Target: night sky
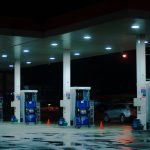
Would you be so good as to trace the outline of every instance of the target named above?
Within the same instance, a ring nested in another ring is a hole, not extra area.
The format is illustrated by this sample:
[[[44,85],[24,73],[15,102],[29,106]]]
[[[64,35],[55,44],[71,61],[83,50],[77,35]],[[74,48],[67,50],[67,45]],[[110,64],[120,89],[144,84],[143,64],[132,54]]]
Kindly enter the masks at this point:
[[[39,20],[40,21],[45,18],[50,17],[48,18],[54,17],[67,13],[90,6],[104,1],[105,0],[60,0],[56,0],[44,1],[40,0],[36,1],[27,1],[21,0],[23,1],[12,1],[6,2],[8,1],[3,1],[0,6],[0,16],[5,16],[24,17],[28,17]],[[6,11],[6,9],[8,10],[10,11]]]

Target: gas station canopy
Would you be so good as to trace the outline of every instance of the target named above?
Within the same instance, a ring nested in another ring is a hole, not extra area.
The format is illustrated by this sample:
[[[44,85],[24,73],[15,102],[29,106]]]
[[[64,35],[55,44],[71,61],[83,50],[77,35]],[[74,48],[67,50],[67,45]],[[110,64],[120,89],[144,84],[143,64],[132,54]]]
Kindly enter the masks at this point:
[[[13,16],[5,17],[0,16],[0,70],[7,70],[13,67],[16,57],[16,55],[19,55],[21,62],[21,66],[24,67],[34,66],[44,64],[48,64],[52,62],[58,62],[62,61],[63,57],[63,49],[65,48],[63,45],[63,36],[66,32],[69,34],[71,57],[71,59],[76,59],[119,52],[122,52],[135,49],[136,41],[136,36],[140,34],[145,34],[146,38],[145,43],[149,46],[150,34],[150,18],[149,20],[150,12],[148,6],[148,2],[145,0],[141,2],[134,2],[136,1],[128,2],[127,0],[123,1],[115,0],[117,1],[103,1],[91,6],[85,7],[82,9],[77,10],[52,18],[47,17],[44,22],[40,22],[40,26],[34,19],[27,17],[22,18]]]

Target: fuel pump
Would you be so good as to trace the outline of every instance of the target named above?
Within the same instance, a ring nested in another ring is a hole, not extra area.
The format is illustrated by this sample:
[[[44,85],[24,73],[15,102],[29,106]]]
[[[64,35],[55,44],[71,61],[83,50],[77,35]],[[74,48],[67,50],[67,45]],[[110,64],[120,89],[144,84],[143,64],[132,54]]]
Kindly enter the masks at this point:
[[[65,100],[61,100],[60,102],[60,106],[66,108],[66,106],[68,106],[66,111],[69,112],[70,116],[69,115],[70,120],[70,124],[76,126],[76,127],[80,127],[84,125],[85,125],[89,126],[94,125],[94,102],[90,100],[90,91],[91,87],[71,87],[70,90],[70,100],[68,104]],[[67,120],[65,117],[64,120]],[[65,113],[64,111],[63,114]]]
[[[138,97],[136,98],[134,98],[134,106],[138,107],[137,108],[137,119],[139,119],[140,120],[144,130],[150,129],[150,82],[146,82],[146,84],[145,85],[140,87],[138,91]]]
[[[37,123],[38,119],[37,108],[37,92],[39,91],[35,90],[21,90],[20,94],[21,96],[20,111],[20,118],[21,122],[28,123]]]

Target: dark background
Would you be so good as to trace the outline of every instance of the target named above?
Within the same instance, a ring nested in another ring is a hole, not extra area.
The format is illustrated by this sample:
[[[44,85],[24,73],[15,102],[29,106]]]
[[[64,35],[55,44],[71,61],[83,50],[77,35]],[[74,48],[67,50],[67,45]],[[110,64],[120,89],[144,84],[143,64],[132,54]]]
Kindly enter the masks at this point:
[[[136,68],[135,51],[132,51],[128,52],[128,57],[127,59],[123,59],[121,53],[110,54],[108,55],[98,56],[76,60],[71,61],[71,86],[89,86],[92,88],[91,91],[91,99],[96,99],[101,97],[102,96],[116,94],[135,94],[136,90]],[[62,99],[62,93],[63,79],[62,81],[63,73],[63,66],[62,62],[59,63],[54,63],[35,67],[22,69],[22,85],[25,86],[25,85],[29,86],[29,88],[33,89],[34,87],[38,87],[41,92],[39,96],[41,100],[42,97],[48,100],[58,99],[58,100]]]

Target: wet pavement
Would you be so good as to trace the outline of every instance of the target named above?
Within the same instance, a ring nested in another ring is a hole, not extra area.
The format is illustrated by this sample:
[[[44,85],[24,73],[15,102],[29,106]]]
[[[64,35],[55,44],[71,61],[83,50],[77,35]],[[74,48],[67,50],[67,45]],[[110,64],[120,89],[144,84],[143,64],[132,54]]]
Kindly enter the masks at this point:
[[[103,130],[98,127],[99,126],[91,128],[86,127],[82,127],[78,129],[71,127],[70,128],[64,127],[59,127],[53,124],[49,126],[44,124],[32,125],[17,124],[5,123],[0,123],[0,149],[7,150],[7,149],[16,150],[100,150],[98,149],[107,150],[117,150],[115,149],[122,150],[150,150],[150,132],[136,131],[132,131],[131,127],[127,125],[118,125],[104,126]]]

